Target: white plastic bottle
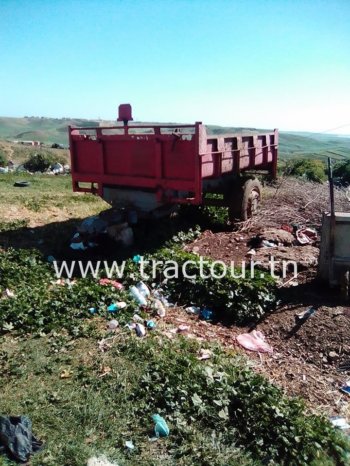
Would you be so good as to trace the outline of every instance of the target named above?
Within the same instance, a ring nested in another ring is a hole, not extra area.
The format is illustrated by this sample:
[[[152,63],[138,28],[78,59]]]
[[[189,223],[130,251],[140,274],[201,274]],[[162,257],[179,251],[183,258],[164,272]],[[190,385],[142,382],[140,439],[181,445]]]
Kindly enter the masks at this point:
[[[130,288],[130,293],[131,295],[138,304],[142,306],[147,306],[147,301],[145,297],[141,294],[138,288],[135,287],[137,286],[133,286],[131,287]]]

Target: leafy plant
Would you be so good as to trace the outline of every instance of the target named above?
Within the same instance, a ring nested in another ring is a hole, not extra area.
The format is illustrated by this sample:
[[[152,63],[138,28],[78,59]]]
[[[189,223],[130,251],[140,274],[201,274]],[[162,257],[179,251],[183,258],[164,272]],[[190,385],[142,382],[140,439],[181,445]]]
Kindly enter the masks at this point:
[[[254,278],[250,277],[248,269],[245,276],[240,277],[243,270],[227,268],[222,264],[207,258],[202,263],[197,255],[173,248],[161,250],[156,257],[163,260],[175,260],[179,266],[180,272],[178,279],[170,279],[165,282],[164,288],[174,300],[183,304],[193,304],[197,306],[207,306],[217,311],[218,318],[226,318],[229,322],[243,325],[261,318],[265,313],[273,308],[276,301],[276,293],[275,281],[269,276],[256,271]],[[186,274],[183,273],[182,266],[187,262]]]
[[[324,162],[320,160],[314,159],[303,159],[294,159],[288,162],[286,166],[286,171],[292,176],[303,177],[308,180],[321,183],[326,180],[326,168]]]
[[[334,168],[333,173],[334,177],[338,178],[342,184],[350,184],[350,160],[345,161],[337,163]]]
[[[137,415],[147,417],[154,412],[159,412],[171,422],[174,436],[186,437],[194,426],[203,432],[214,432],[224,445],[240,444],[265,464],[291,465],[330,464],[345,465],[349,456],[349,442],[331,426],[329,422],[321,417],[306,415],[303,403],[297,399],[290,399],[283,395],[280,389],[270,384],[266,379],[250,370],[237,356],[229,357],[221,349],[216,349],[214,358],[208,365],[198,361],[195,356],[199,346],[184,339],[176,344],[161,340],[162,350],[158,350],[157,342],[150,340],[146,341],[131,340],[118,348],[118,353],[128,357],[135,362],[143,360],[142,372],[136,389],[129,396],[137,411]],[[181,444],[177,455],[181,455]],[[137,402],[142,398],[142,406]]]
[[[8,162],[8,160],[6,155],[1,149],[0,152],[0,167],[6,167]]]
[[[65,163],[64,159],[51,152],[41,152],[35,153],[30,155],[29,159],[24,163],[24,168],[32,172],[43,172],[47,170],[52,165],[57,162],[61,163]]]

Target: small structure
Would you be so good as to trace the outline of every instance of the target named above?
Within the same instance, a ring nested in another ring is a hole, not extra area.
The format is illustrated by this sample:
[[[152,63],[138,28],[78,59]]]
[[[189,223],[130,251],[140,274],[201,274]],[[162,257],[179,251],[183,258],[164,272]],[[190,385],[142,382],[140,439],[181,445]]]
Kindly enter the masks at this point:
[[[328,162],[329,168],[329,175],[330,197],[331,210],[323,215],[321,234],[321,243],[318,273],[319,278],[323,280],[328,281],[331,287],[340,286],[344,297],[348,298],[350,294],[350,212],[336,212],[334,202],[334,189],[332,171],[332,163],[330,158]]]

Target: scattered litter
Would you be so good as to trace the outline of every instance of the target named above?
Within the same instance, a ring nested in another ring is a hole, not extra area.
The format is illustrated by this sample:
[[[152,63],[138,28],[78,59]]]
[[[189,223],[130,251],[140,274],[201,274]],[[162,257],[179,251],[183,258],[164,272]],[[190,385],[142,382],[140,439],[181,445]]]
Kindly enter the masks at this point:
[[[157,414],[153,414],[152,418],[155,423],[154,431],[157,438],[161,437],[165,437],[169,436],[170,431],[168,426],[164,418]]]
[[[10,290],[7,287],[2,294],[2,298],[13,298],[15,297],[15,293]]]
[[[154,308],[155,308],[157,313],[159,317],[163,317],[162,318],[166,316],[166,310],[162,302],[158,299],[157,298],[154,302]]]
[[[205,349],[200,349],[199,354],[197,357],[198,360],[206,360],[211,358],[212,354],[213,354],[211,350]]]
[[[117,281],[106,278],[103,278],[99,280],[99,284],[105,286],[111,285],[112,286],[118,290],[122,290],[124,287],[121,283],[117,282]]]
[[[270,228],[265,228],[258,234],[257,238],[262,246],[263,242],[267,244],[271,244],[274,246],[268,246],[266,247],[287,246],[291,246],[295,241],[294,235],[292,234],[293,230],[288,232],[286,229]]]
[[[134,450],[135,448],[135,447],[132,441],[126,441],[125,443],[125,447],[129,449],[130,450]]]
[[[141,316],[138,315],[138,314],[134,314],[133,319],[135,321],[142,322],[143,324],[144,320]]]
[[[272,353],[273,349],[265,340],[264,335],[259,331],[253,330],[251,333],[247,333],[236,336],[237,341],[241,346],[250,351]]]
[[[152,330],[156,328],[156,323],[154,321],[150,320],[146,322],[148,323],[146,324],[148,329]]]
[[[117,320],[113,319],[108,323],[108,329],[110,330],[114,330],[118,328],[119,324]]]
[[[127,247],[132,245],[134,241],[134,236],[132,228],[130,228],[127,222],[118,225],[114,225],[107,227],[107,232],[108,234],[114,241],[122,243],[123,246]]]
[[[253,249],[249,250],[246,254],[247,256],[251,255],[255,255],[256,253],[257,252]]]
[[[161,290],[158,289],[153,292],[153,296],[157,299],[160,300],[163,305],[163,306],[167,307],[171,307],[174,305],[171,303],[169,303],[168,299],[162,294]]]
[[[0,416],[0,447],[3,447],[8,455],[21,462],[27,462],[32,454],[41,450],[43,443],[36,439],[32,433],[32,424],[29,418],[25,416]]]
[[[136,284],[136,287],[142,295],[146,298],[148,298],[150,295],[150,291],[146,284],[145,283],[141,281]]]
[[[87,465],[88,466],[119,466],[115,463],[111,463],[105,456],[100,456],[102,457],[93,457],[88,460]]]
[[[280,229],[288,232],[292,234],[294,230],[292,226],[286,224],[282,224],[280,228],[282,228]]]
[[[182,333],[187,331],[191,328],[187,325],[182,324],[178,326],[177,331],[178,333]]]
[[[347,421],[344,417],[337,416],[333,416],[329,418],[329,419],[334,428],[338,428],[344,431],[345,434],[350,435],[350,426]]]
[[[114,303],[112,304],[107,307],[107,311],[112,313],[117,311],[118,309],[117,305]]]
[[[266,247],[268,248],[275,247],[278,245],[274,243],[267,240],[263,240],[261,244],[262,247]]]
[[[88,310],[91,315],[92,313],[92,315],[96,313],[97,312],[96,308],[92,307],[91,306]]]
[[[207,307],[204,307],[200,312],[200,317],[203,319],[208,321],[209,320],[213,319],[214,315],[214,311],[211,309]]]
[[[76,233],[73,237],[71,241],[70,248],[74,250],[84,250],[88,249],[87,245],[86,247],[79,233]]]
[[[137,323],[135,327],[135,330],[138,337],[144,337],[146,334],[146,330],[143,324],[139,323]]]
[[[190,306],[185,308],[186,312],[190,314],[199,315],[201,310],[200,307],[192,306]]]
[[[108,225],[106,221],[102,219],[98,216],[92,216],[83,220],[83,221],[77,229],[79,233],[93,235],[100,234],[105,232]]]
[[[309,228],[301,228],[303,229],[298,229],[296,232],[296,236],[299,243],[302,245],[315,243],[317,240],[317,234],[316,230]]]
[[[55,175],[59,174],[63,174],[64,173],[64,169],[63,165],[58,162],[54,164],[50,167],[51,172],[55,174]]]
[[[130,294],[139,305],[143,306],[147,306],[147,301],[146,299],[136,286],[132,286],[131,288],[130,286]]]
[[[50,254],[47,258],[47,261],[50,263],[52,263],[56,261],[55,257],[51,255]]]
[[[132,261],[135,263],[140,263],[142,258],[140,255],[134,255]]]
[[[108,306],[107,308],[108,312],[110,312],[112,313],[125,308],[126,307],[126,303],[124,302],[116,302],[118,303],[113,303]]]
[[[341,372],[345,371],[350,370],[350,360],[346,360],[348,361],[345,361],[338,366],[338,371]]]
[[[295,323],[298,324],[306,321],[307,319],[315,314],[316,310],[314,307],[310,307],[307,311],[304,311],[295,315]]]
[[[350,395],[350,381],[347,381],[340,389],[340,390],[348,395]]]

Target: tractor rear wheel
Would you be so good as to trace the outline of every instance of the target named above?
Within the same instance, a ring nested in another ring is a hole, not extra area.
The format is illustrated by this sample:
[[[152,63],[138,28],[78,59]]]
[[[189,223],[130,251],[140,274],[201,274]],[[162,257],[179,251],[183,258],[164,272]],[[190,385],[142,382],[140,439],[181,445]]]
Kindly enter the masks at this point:
[[[248,179],[243,185],[239,185],[232,190],[230,198],[229,213],[229,218],[231,222],[237,219],[243,220],[244,221],[250,218],[256,214],[261,200],[262,194],[262,190],[261,183],[255,178],[253,179]]]

